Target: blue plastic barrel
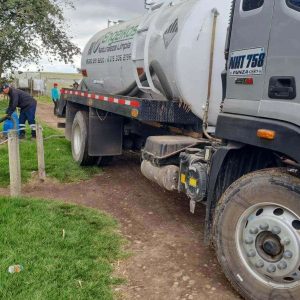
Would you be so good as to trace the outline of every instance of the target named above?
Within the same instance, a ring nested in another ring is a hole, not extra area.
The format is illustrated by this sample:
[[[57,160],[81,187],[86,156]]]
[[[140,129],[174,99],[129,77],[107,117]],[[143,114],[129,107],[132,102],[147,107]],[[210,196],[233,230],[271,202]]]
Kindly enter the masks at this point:
[[[4,120],[3,128],[3,132],[6,136],[7,134],[10,130],[14,129],[14,123],[12,120],[6,120],[5,122]],[[16,127],[15,129],[19,129],[19,120],[18,115],[15,111],[12,115],[12,117],[15,121],[16,123]]]

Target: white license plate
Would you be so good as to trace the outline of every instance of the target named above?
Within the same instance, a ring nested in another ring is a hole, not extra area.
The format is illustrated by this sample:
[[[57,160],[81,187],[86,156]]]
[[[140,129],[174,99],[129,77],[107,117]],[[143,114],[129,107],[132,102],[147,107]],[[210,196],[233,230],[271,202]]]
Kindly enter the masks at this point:
[[[240,50],[231,52],[229,63],[229,72],[230,76],[239,76],[258,75],[262,75],[266,57],[266,53],[264,48],[252,48],[254,49]]]

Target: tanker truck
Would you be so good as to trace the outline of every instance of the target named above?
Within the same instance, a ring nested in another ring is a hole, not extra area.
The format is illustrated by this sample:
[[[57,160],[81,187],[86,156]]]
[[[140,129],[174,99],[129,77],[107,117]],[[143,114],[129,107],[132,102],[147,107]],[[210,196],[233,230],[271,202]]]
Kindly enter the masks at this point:
[[[59,104],[58,116],[66,117],[65,136],[71,141],[73,158],[79,165],[100,164],[128,149],[141,152],[141,173],[167,190],[186,194],[193,213],[197,204],[206,205],[206,242],[214,246],[223,271],[236,290],[246,299],[300,299],[300,126],[300,58],[300,0],[165,0],[164,2],[153,4],[144,16],[109,28],[96,34],[88,43],[82,54],[82,73],[84,77],[78,89],[64,89]]]

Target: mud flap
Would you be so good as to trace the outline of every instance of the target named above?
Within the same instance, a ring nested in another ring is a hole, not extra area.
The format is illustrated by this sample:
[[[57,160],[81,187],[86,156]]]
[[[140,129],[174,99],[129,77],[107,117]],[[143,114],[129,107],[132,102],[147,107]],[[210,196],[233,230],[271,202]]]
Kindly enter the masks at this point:
[[[55,113],[56,116],[62,118],[66,116],[66,108],[67,102],[62,98],[60,98],[57,105],[57,109]]]
[[[123,130],[123,118],[119,116],[106,112],[90,108],[89,115],[89,123],[88,154],[91,156],[113,156],[122,154]]]

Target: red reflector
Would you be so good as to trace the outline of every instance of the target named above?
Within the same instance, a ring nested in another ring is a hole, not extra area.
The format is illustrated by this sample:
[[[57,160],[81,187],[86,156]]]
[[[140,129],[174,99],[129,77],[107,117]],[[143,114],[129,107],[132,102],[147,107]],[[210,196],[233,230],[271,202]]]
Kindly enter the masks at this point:
[[[246,78],[245,80],[245,84],[252,85],[254,84],[254,82],[253,78]]]
[[[131,104],[130,105],[134,107],[140,107],[140,102],[136,101],[131,101]]]
[[[237,78],[235,81],[236,84],[249,85],[253,85],[254,83],[254,79],[252,78]]]
[[[84,68],[81,72],[84,77],[88,77],[87,72],[86,68],[85,70]]]

